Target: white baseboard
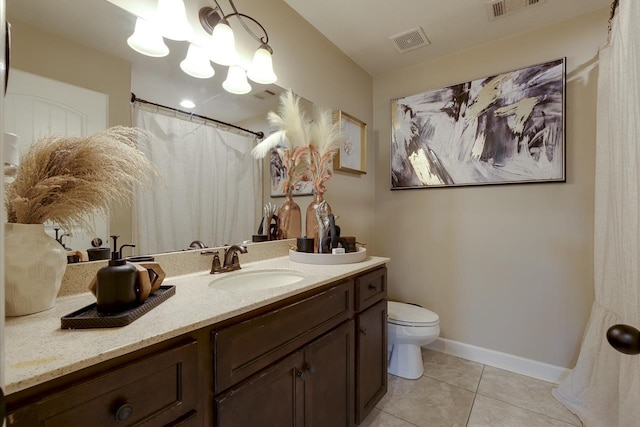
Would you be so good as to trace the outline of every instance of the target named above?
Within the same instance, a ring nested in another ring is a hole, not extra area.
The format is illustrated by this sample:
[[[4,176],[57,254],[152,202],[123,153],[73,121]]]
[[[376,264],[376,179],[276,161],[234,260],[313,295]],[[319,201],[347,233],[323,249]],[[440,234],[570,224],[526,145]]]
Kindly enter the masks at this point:
[[[521,374],[553,383],[559,383],[567,376],[570,371],[569,369],[501,352],[443,338],[439,338],[425,348],[487,365]]]

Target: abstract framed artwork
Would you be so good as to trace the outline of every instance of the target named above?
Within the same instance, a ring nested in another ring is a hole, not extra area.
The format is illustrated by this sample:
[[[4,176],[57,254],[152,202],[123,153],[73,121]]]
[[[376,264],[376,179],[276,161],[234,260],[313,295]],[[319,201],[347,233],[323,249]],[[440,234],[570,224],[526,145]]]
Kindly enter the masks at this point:
[[[339,123],[340,130],[344,138],[338,152],[334,157],[334,169],[353,173],[366,174],[366,123],[342,111],[339,110],[334,112],[334,121]]]
[[[391,171],[391,190],[402,189],[516,183],[566,182],[565,135],[565,58],[552,61],[468,82],[392,100]]]

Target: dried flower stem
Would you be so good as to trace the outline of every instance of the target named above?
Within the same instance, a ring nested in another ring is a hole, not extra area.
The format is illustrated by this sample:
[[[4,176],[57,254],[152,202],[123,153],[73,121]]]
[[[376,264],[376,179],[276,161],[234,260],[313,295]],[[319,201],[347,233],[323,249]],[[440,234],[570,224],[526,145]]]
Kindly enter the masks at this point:
[[[84,215],[95,213],[105,216],[109,215],[109,207],[116,202],[130,203],[133,185],[147,185],[160,176],[157,169],[136,147],[136,139],[149,136],[140,129],[116,126],[85,137],[69,137],[47,136],[34,143],[22,158],[19,166],[16,180],[6,187],[5,202],[9,223],[37,224],[52,221],[69,230],[73,225],[89,230],[94,229]]]

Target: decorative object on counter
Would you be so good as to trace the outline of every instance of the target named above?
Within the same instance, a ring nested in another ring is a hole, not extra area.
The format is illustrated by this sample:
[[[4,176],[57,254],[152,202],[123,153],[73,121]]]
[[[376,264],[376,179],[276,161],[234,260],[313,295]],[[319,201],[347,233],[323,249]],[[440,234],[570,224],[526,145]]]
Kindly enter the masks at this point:
[[[297,238],[297,251],[302,252],[309,253],[313,253],[314,251],[314,238],[305,237],[299,238]]]
[[[367,259],[367,251],[365,247],[360,247],[354,252],[350,252],[342,254],[324,253],[307,253],[294,250],[289,250],[289,257],[291,261],[307,264],[322,265],[331,265],[348,264],[361,262]]]
[[[294,202],[292,195],[292,187],[288,186],[285,193],[285,200],[278,210],[278,228],[277,239],[287,239],[301,236],[302,230],[301,210],[298,204]]]
[[[77,227],[93,230],[86,214],[95,213],[107,216],[113,202],[130,202],[133,184],[146,184],[159,176],[155,167],[135,146],[136,139],[146,135],[137,129],[118,126],[84,137],[67,137],[47,136],[32,144],[20,162],[15,180],[6,186],[5,205],[7,212],[5,263],[8,267],[5,271],[7,309],[7,315],[24,315],[51,308],[55,302],[67,261],[65,251],[53,238],[48,237],[55,245],[46,244],[45,235],[38,238],[19,238],[10,234],[15,230],[29,228],[16,225],[34,225],[32,235],[44,233],[44,222],[51,221],[68,230]],[[45,295],[54,297],[47,303],[35,301],[33,305],[26,301],[16,301],[8,302],[9,298],[30,298],[43,299]],[[46,256],[33,246],[38,244],[52,253]],[[49,273],[37,270],[34,264],[38,264],[40,270],[49,269]]]
[[[323,200],[317,204],[313,210],[307,209],[307,218],[311,212],[315,215],[316,220],[315,235],[314,252],[323,253],[321,243],[329,234],[330,217],[333,217],[329,206],[326,201]],[[306,224],[309,225],[309,219]]]
[[[323,209],[327,215],[332,213],[331,208],[324,199],[324,194],[326,191],[325,182],[329,180],[332,175],[332,160],[337,151],[342,137],[338,123],[333,121],[332,113],[324,108],[314,122],[310,124],[309,155],[308,169],[305,177],[313,183],[314,200],[308,205],[306,213],[306,224],[305,229],[306,235],[315,239],[316,252],[321,239],[318,233],[319,224],[316,209],[324,203]]]
[[[71,313],[61,318],[61,329],[79,329],[120,327],[128,325],[175,294],[175,286],[166,286],[160,286],[156,292],[148,297],[145,303],[113,315],[107,315],[99,313],[96,302],[81,309]]]
[[[139,303],[143,303],[149,295],[151,295],[159,289],[167,275],[159,263],[153,261],[153,257],[149,256],[140,256],[138,257],[129,257],[125,259],[137,268],[137,274],[136,285],[140,290],[140,294]],[[97,276],[94,276],[88,287],[92,294],[96,297]]]
[[[278,239],[284,239],[302,236],[302,224],[300,207],[293,201],[292,192],[294,187],[305,175],[307,168],[309,125],[304,114],[300,108],[299,99],[289,90],[280,96],[280,103],[279,114],[272,111],[268,113],[267,117],[270,124],[278,129],[257,145],[252,152],[254,157],[260,159],[265,157],[271,149],[281,145],[277,149],[282,160],[285,177],[282,183],[282,190],[285,195],[285,201],[278,210]]]
[[[323,238],[319,245],[318,253],[336,253],[335,250],[339,248],[343,249],[343,252],[349,252],[349,246],[346,240],[340,237],[340,227],[335,224],[335,218],[333,214],[328,214],[328,231],[327,235]]]
[[[5,312],[6,316],[19,316],[31,314],[53,308],[67,264],[67,251],[55,240],[45,232],[44,224],[30,224],[9,223],[5,225]]]
[[[101,268],[96,275],[96,289],[97,307],[99,313],[106,314],[114,314],[130,308],[137,303],[141,302],[143,291],[138,283],[138,271],[136,267],[122,258],[122,249],[126,246],[133,246],[131,245],[122,245],[119,251],[117,248],[117,235],[111,236],[113,244],[113,250],[111,258],[107,266]]]
[[[253,149],[253,155],[257,158],[264,158],[273,147],[278,149],[287,178],[283,182],[283,189],[286,199],[279,211],[279,238],[301,237],[301,226],[297,227],[297,214],[299,207],[292,199],[292,188],[300,181],[312,182],[315,199],[307,208],[306,221],[306,235],[315,238],[317,234],[317,225],[315,215],[315,208],[323,199],[323,195],[326,190],[324,183],[332,176],[331,162],[341,138],[339,127],[333,120],[332,113],[328,110],[322,109],[310,123],[300,107],[300,99],[289,90],[280,97],[280,113],[269,112],[268,117],[270,124],[278,129]],[[276,148],[282,144],[285,148]]]

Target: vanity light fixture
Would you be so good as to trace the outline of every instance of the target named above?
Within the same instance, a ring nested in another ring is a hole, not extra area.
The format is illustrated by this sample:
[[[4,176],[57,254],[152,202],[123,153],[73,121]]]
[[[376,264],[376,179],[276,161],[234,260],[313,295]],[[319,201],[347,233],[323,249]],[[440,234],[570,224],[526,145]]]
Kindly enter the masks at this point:
[[[222,84],[223,88],[228,92],[235,94],[245,94],[251,91],[251,87],[247,80],[247,76],[244,69],[237,65],[231,65],[228,70],[227,78]]]
[[[138,17],[136,21],[134,33],[127,39],[127,42],[130,47],[136,51],[142,54],[153,57],[163,57],[169,54],[169,49],[165,44],[162,36],[154,24],[142,18]]]
[[[212,77],[215,73],[205,50],[202,48],[194,44],[190,44],[188,50],[186,58],[180,63],[180,67],[185,73],[194,77],[204,79]]]
[[[158,0],[157,7],[156,17],[158,25],[162,32],[163,36],[169,39],[179,41],[185,41],[190,39],[193,35],[193,30],[188,21],[183,0]]]
[[[273,69],[272,55],[273,51],[269,44],[268,34],[264,27],[255,19],[238,11],[233,0],[228,0],[233,12],[225,15],[218,0],[213,0],[214,7],[204,6],[199,11],[199,20],[204,30],[211,35],[206,46],[199,46],[191,42],[186,57],[180,64],[182,70],[193,77],[205,79],[213,76],[215,72],[211,66],[210,61],[228,67],[227,78],[222,85],[225,90],[237,94],[243,94],[252,91],[247,77],[258,84],[272,84],[278,79]],[[192,29],[188,23],[183,0],[158,0],[156,17],[153,24],[138,17],[134,34],[128,40],[128,45],[138,52],[150,56],[166,56],[169,51],[161,37],[177,40],[190,40],[194,38]],[[231,18],[240,23],[242,28],[260,44],[247,71],[242,67],[235,46],[235,36],[229,21]],[[255,31],[259,27],[258,35]]]

